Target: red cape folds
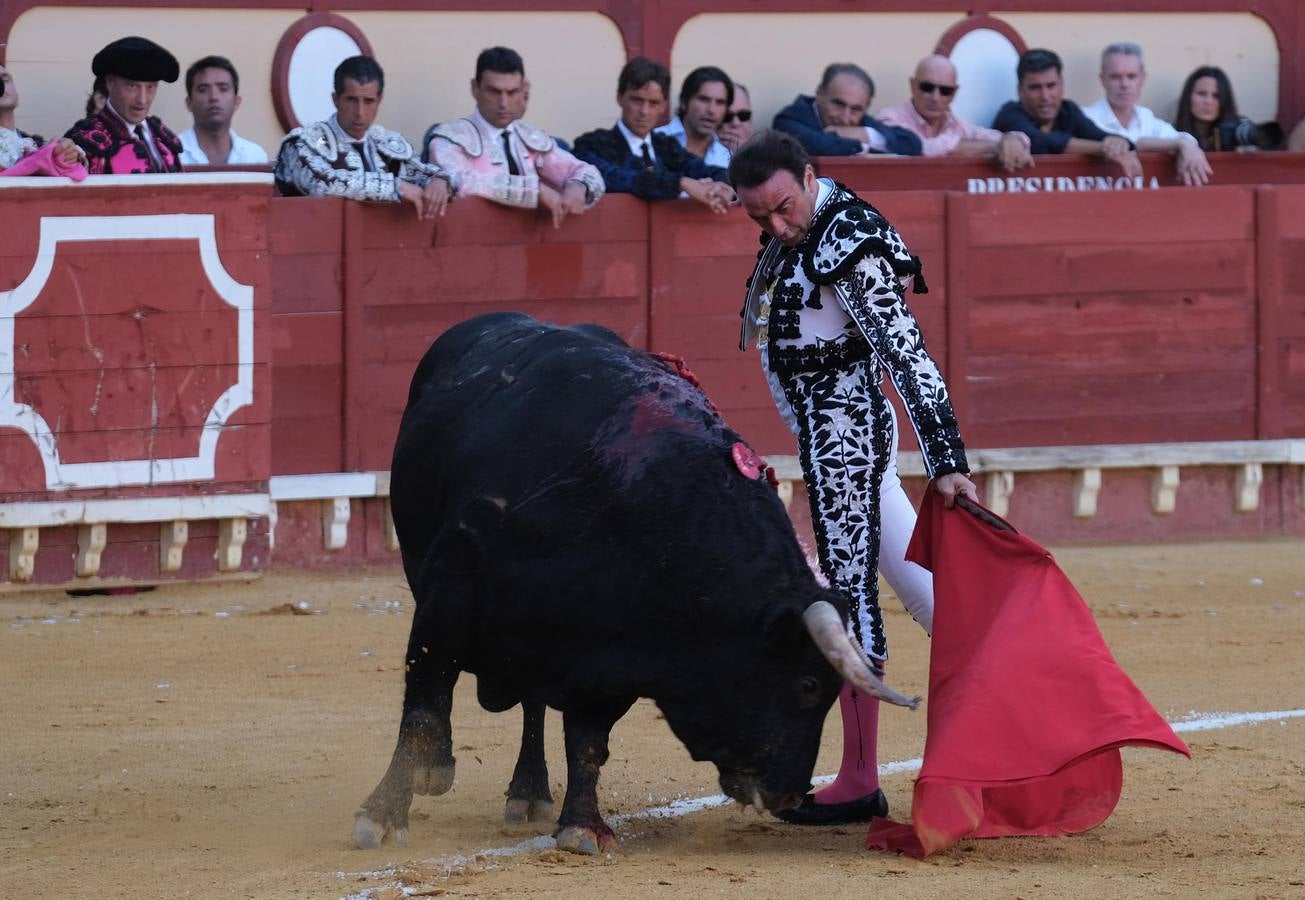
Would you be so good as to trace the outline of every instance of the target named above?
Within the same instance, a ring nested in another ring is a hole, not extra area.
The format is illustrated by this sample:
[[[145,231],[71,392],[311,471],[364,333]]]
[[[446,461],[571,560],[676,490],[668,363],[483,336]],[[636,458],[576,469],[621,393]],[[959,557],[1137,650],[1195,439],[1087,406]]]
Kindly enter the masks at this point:
[[[920,859],[967,837],[1072,834],[1102,823],[1116,807],[1122,787],[1121,745],[1149,746],[1191,756],[1188,749],[1113,659],[1084,601],[1046,550],[993,515],[944,507],[942,495],[930,490],[906,555],[934,573],[935,613],[930,666],[926,744],[921,772],[914,789],[911,825],[875,818],[867,837],[867,848],[898,851]]]

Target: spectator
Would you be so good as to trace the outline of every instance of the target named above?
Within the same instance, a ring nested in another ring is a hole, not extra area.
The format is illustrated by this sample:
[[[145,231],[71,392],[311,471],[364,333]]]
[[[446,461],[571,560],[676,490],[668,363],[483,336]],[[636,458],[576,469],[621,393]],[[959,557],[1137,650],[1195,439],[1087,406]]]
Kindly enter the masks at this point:
[[[993,156],[1004,170],[1012,172],[1034,165],[1030,153],[1030,137],[1019,131],[1001,132],[964,122],[951,112],[951,104],[959,87],[956,68],[946,56],[932,55],[919,61],[913,77],[909,79],[911,100],[882,110],[879,118],[883,123],[908,129],[921,138],[923,156],[962,155]]]
[[[1073,101],[1063,98],[1062,62],[1054,52],[1043,49],[1032,49],[1021,55],[1017,67],[1019,100],[1006,103],[998,112],[992,127],[1002,131],[1020,130],[1030,137],[1033,154],[1081,153],[1098,156],[1121,167],[1125,175],[1134,177],[1142,175],[1142,168],[1132,144],[1125,138],[1107,133],[1094,124]]]
[[[107,100],[107,88],[105,87],[103,78],[96,77],[93,82],[93,86],[87,98],[85,109],[85,117],[89,118],[102,110]]]
[[[239,77],[233,64],[228,59],[218,56],[206,56],[193,64],[186,72],[186,105],[194,120],[194,126],[178,135],[183,147],[182,162],[186,165],[262,164],[268,162],[268,156],[260,146],[239,136],[231,127],[231,120],[240,106]]]
[[[470,89],[477,108],[470,116],[432,127],[427,147],[428,158],[449,174],[455,196],[479,196],[501,204],[532,209],[542,205],[551,211],[554,225],[558,227],[568,214],[581,214],[600,199],[606,188],[597,168],[576,159],[545,132],[521,121],[526,109],[529,86],[521,56],[507,47],[493,47],[480,52]]]
[[[157,117],[149,115],[160,81],[173,83],[179,78],[179,66],[174,56],[164,48],[146,38],[133,36],[113,41],[96,54],[92,62],[92,71],[95,77],[104,81],[107,99],[102,111],[78,121],[66,134],[88,157],[87,169],[92,174],[133,174],[178,172],[182,170],[180,140]]]
[[[5,66],[0,65],[0,171],[8,169],[22,160],[30,158],[42,151],[47,146],[43,138],[20,131],[16,126],[16,112],[20,98],[12,75]],[[54,170],[56,164],[60,169],[76,167],[82,158],[77,146],[68,138],[61,138],[45,153],[53,159],[50,166],[41,167],[40,171],[50,170],[47,174],[73,174],[68,171]],[[78,174],[85,178],[84,170]]]
[[[654,130],[659,133],[672,137],[684,148],[711,166],[728,167],[731,153],[717,136],[717,129],[722,124],[734,98],[734,85],[725,72],[718,67],[704,66],[692,70],[682,84],[677,113],[670,123]]]
[[[273,172],[279,192],[288,196],[338,196],[361,201],[411,203],[422,220],[444,215],[451,191],[448,177],[437,165],[422,163],[414,157],[413,148],[402,135],[375,124],[384,91],[384,73],[373,58],[359,55],[344,60],[335,70],[332,99],[337,111],[330,119],[292,130],[282,142]]]
[[[874,82],[863,69],[852,63],[835,63],[825,69],[815,96],[799,95],[795,101],[775,116],[773,124],[776,129],[790,133],[797,138],[809,154],[819,156],[847,156],[880,153],[920,156],[921,142],[919,136],[904,128],[888,125],[866,115],[874,96]]]
[[[1152,110],[1137,103],[1147,77],[1141,49],[1136,43],[1115,43],[1106,47],[1102,54],[1100,78],[1106,96],[1082,110],[1101,130],[1127,138],[1140,151],[1162,151],[1176,154],[1175,166],[1178,176],[1186,185],[1205,185],[1213,171],[1195,138],[1156,116]]]
[[[754,132],[751,123],[753,112],[748,89],[742,83],[734,82],[734,98],[718,130],[718,136],[732,155]]]
[[[718,213],[725,213],[735,197],[725,169],[708,165],[682,147],[675,139],[653,131],[667,104],[670,82],[669,72],[663,64],[638,56],[623,67],[618,78],[617,101],[621,109],[621,117],[613,128],[594,130],[579,136],[574,143],[575,155],[599,168],[609,191],[634,194],[648,200],[676,198],[682,192]]]
[[[1270,149],[1281,142],[1281,128],[1274,122],[1273,127],[1256,125],[1252,120],[1239,114],[1230,81],[1222,69],[1214,66],[1203,66],[1196,69],[1186,80],[1180,94],[1175,124],[1178,129],[1193,136],[1201,148],[1208,152],[1228,151],[1241,148],[1252,149]]]

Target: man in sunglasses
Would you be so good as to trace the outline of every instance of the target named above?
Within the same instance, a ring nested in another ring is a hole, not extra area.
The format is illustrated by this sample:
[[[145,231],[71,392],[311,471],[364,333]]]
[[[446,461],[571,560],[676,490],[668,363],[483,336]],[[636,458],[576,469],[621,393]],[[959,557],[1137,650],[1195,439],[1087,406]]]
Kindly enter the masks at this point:
[[[961,155],[992,156],[1001,168],[1009,172],[1017,171],[1033,164],[1028,136],[1019,131],[1002,132],[968,123],[958,118],[951,110],[952,101],[958,89],[957,70],[949,59],[941,55],[931,55],[920,61],[910,81],[911,100],[882,110],[879,117],[883,123],[908,129],[921,138],[923,156]]]
[[[717,132],[719,138],[732,155],[753,133],[751,121],[753,115],[749,92],[745,85],[734,81],[734,98]]]

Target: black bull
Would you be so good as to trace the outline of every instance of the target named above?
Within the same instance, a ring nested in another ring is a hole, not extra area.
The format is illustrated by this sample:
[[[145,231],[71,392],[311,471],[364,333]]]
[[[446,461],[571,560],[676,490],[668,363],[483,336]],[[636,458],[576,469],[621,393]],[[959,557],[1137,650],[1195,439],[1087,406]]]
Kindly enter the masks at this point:
[[[847,601],[814,580],[777,493],[750,465],[749,452],[699,389],[670,366],[598,326],[553,327],[517,313],[483,315],[452,328],[432,345],[415,372],[392,463],[391,506],[416,609],[406,656],[406,688],[398,742],[388,771],[356,815],[354,843],[371,848],[387,838],[403,843],[413,794],[441,794],[452,786],[454,771],[450,718],[453,687],[462,670],[476,674],[479,703],[490,712],[522,705],[525,723],[520,755],[506,796],[509,820],[552,818],[552,803],[543,748],[543,710],[550,705],[563,714],[568,780],[556,834],[560,847],[589,854],[610,845],[613,835],[598,811],[596,788],[612,725],[641,697],[652,698],[694,759],[714,762],[724,791],[739,802],[773,810],[795,804],[809,788],[824,719],[845,678],[868,692],[910,704],[880,683],[843,626]]]

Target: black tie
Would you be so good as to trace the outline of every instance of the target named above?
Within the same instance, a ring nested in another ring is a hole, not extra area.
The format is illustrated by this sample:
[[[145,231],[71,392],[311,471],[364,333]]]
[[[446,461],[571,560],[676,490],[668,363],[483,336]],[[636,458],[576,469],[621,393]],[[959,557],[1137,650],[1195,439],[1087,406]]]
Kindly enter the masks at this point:
[[[521,171],[512,152],[509,131],[505,129],[501,134],[501,139],[503,144],[503,148],[508,164],[509,174],[513,176],[517,176],[521,175]]]
[[[158,172],[162,171],[155,149],[151,145],[145,134],[143,123],[139,123],[134,127],[133,132],[137,140],[145,145],[150,161],[150,166],[149,171],[154,172]]]
[[[363,165],[364,171],[369,172],[375,171],[366,151],[365,141],[357,141],[351,143],[359,155]]]
[[[641,145],[641,153],[645,168],[647,169],[651,169],[655,168],[655,163],[651,155],[649,143],[646,139]]]

